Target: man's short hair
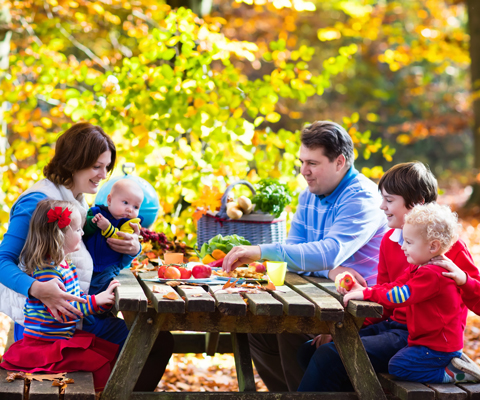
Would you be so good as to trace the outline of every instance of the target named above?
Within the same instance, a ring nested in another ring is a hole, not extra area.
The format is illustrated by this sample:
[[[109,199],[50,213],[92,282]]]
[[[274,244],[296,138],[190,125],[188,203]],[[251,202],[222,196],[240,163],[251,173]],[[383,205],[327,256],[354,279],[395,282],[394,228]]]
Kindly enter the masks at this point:
[[[435,202],[438,195],[438,188],[436,179],[428,167],[418,161],[398,164],[389,169],[381,178],[378,185],[380,191],[383,189],[389,194],[401,196],[404,199],[406,208],[410,209],[419,204]]]
[[[306,147],[310,149],[323,148],[324,155],[332,162],[339,156],[343,154],[346,160],[347,167],[350,167],[354,161],[354,147],[353,142],[350,136],[342,126],[330,121],[317,121],[304,127],[301,136],[301,143]]]

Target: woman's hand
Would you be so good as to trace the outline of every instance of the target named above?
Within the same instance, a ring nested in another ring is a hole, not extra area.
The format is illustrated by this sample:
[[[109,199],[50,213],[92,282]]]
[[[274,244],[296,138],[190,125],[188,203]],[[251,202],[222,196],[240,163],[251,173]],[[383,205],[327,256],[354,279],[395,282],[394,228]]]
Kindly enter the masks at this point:
[[[118,239],[110,238],[106,240],[111,249],[119,253],[135,256],[137,255],[140,249],[140,243],[138,237],[140,233],[140,229],[138,224],[130,222],[130,225],[133,229],[135,233],[131,234],[120,231],[116,234],[124,239]]]
[[[313,339],[311,344],[312,346],[315,345],[317,349],[320,345],[326,344],[332,341],[332,336],[329,334],[320,334]]]
[[[430,263],[441,267],[451,272],[443,272],[442,275],[453,279],[458,286],[464,285],[467,280],[467,274],[462,270],[454,263],[447,257],[443,255],[439,255],[431,259]]]
[[[358,284],[364,288],[368,286],[365,280],[355,269],[348,267],[339,266],[329,271],[328,276],[330,280],[335,281],[336,276],[344,272],[349,272],[354,278]]]
[[[80,303],[87,303],[87,300],[67,293],[64,284],[58,279],[52,279],[46,282],[34,281],[29,290],[29,295],[34,297],[41,301],[50,311],[54,317],[59,322],[64,322],[59,318],[59,313],[67,316],[72,319],[82,318],[84,314],[69,303],[72,301],[76,301]]]
[[[114,289],[120,286],[120,282],[117,280],[112,280],[109,285],[107,289],[104,291],[95,296],[95,299],[98,306],[113,305],[115,301],[115,298]]]
[[[244,264],[248,264],[261,258],[261,250],[259,246],[237,246],[232,248],[232,249],[225,257],[222,265],[222,269],[229,272]]]
[[[364,297],[363,290],[352,290],[346,294],[343,299],[344,305],[346,307],[347,307],[349,300],[364,300]]]

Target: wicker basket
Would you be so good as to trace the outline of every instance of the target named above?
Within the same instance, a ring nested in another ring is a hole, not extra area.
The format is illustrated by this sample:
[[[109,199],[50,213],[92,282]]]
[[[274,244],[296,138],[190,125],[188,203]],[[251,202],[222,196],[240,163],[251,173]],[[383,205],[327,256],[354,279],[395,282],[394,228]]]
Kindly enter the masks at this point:
[[[228,195],[235,185],[242,184],[247,186],[251,191],[254,196],[256,192],[254,188],[248,181],[239,181],[228,186],[221,199],[222,205],[219,213],[215,216],[207,214],[203,216],[198,222],[197,231],[197,243],[199,250],[204,242],[208,242],[211,238],[219,234],[223,236],[234,234],[240,235],[249,241],[254,245],[279,242],[284,243],[286,238],[286,219],[283,215],[276,219],[273,215],[258,212],[242,216],[242,218],[235,220],[230,219],[226,213],[226,206]]]

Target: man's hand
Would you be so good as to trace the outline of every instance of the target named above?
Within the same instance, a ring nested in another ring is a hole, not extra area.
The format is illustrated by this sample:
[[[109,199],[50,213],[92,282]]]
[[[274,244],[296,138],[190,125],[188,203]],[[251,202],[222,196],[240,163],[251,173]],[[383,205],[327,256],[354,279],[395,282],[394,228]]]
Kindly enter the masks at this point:
[[[225,257],[222,265],[222,269],[229,272],[244,264],[248,264],[254,261],[261,259],[261,250],[259,246],[237,246],[232,248],[232,249]]]
[[[458,286],[464,285],[467,280],[467,274],[462,270],[454,263],[449,258],[444,255],[440,255],[430,259],[430,263],[441,267],[451,272],[443,272],[442,275],[453,279]]]
[[[123,239],[118,239],[110,238],[106,240],[111,249],[119,253],[125,254],[133,256],[137,255],[140,249],[140,244],[138,238],[140,231],[139,224],[130,222],[130,225],[134,231],[133,235],[128,233],[119,231],[117,235]]]
[[[110,225],[109,221],[108,221],[102,214],[98,213],[92,218],[92,222],[96,224],[98,228],[100,228],[102,231],[107,229]]]
[[[344,305],[346,307],[347,307],[349,300],[364,300],[364,297],[363,290],[352,290],[346,294],[343,299]]]
[[[313,339],[311,345],[316,347],[317,348],[322,345],[325,344],[326,344],[332,341],[332,336],[329,334],[320,334]]]
[[[344,272],[349,272],[354,278],[359,285],[363,287],[367,287],[367,284],[365,280],[355,269],[348,267],[339,266],[329,271],[328,276],[330,280],[335,281],[336,276]],[[352,290],[355,290],[355,285]]]
[[[72,305],[69,303],[72,301],[76,301],[80,303],[87,303],[87,300],[67,293],[64,284],[58,279],[52,279],[46,282],[34,281],[29,290],[29,295],[34,297],[41,301],[50,311],[55,319],[59,322],[63,322],[59,315],[59,313],[67,316],[72,319],[83,318],[83,313]]]
[[[115,298],[114,289],[120,286],[120,282],[117,280],[112,280],[109,285],[107,289],[104,291],[95,296],[95,299],[98,306],[113,305],[115,301]]]

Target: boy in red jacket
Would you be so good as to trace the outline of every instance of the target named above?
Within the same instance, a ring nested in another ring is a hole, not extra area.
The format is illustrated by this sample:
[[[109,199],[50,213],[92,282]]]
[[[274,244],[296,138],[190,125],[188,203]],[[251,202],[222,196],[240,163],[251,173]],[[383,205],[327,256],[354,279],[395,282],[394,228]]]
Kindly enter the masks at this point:
[[[391,308],[405,308],[407,324],[409,331],[408,346],[398,352],[389,362],[389,372],[401,379],[426,383],[441,383],[465,381],[474,381],[480,377],[459,370],[451,362],[453,358],[462,356],[463,338],[462,300],[454,281],[442,275],[443,269],[429,262],[432,258],[443,254],[449,250],[457,238],[457,217],[448,207],[432,203],[424,205],[417,205],[406,215],[403,230],[404,243],[401,248],[411,266],[393,282],[377,285],[367,289],[358,287],[344,296],[345,307],[350,299],[371,300]]]

